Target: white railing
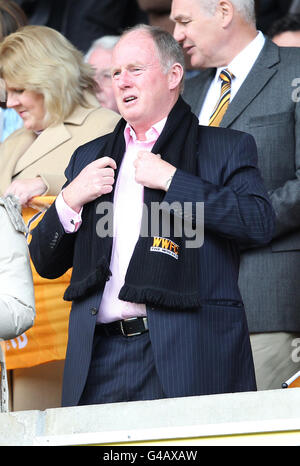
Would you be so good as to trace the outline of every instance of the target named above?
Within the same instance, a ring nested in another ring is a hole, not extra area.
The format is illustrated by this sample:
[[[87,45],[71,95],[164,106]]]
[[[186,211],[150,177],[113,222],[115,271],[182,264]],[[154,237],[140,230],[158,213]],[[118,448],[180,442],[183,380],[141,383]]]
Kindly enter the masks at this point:
[[[300,388],[279,390],[204,396],[139,402],[119,403],[77,407],[50,409],[43,411],[23,411],[0,414],[0,445],[31,445],[35,446],[74,445],[147,445],[147,447],[154,445],[187,445],[191,446],[214,445],[300,445]]]

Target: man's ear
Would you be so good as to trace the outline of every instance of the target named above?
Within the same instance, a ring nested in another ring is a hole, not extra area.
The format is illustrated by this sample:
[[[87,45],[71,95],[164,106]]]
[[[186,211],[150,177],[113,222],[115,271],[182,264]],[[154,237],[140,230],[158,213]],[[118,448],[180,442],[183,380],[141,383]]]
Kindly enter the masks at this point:
[[[183,68],[181,64],[179,63],[174,63],[169,71],[169,89],[172,90],[178,87],[179,86],[184,74]]]
[[[234,13],[234,7],[231,2],[232,1],[226,0],[220,0],[217,6],[217,12],[220,18],[223,28],[227,28],[229,26],[233,19]]]

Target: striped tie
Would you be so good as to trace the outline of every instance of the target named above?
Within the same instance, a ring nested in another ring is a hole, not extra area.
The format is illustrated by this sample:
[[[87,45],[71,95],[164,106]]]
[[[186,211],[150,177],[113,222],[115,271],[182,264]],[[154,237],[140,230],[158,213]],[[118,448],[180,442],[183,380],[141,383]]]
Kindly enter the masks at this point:
[[[231,89],[231,82],[234,77],[228,69],[223,69],[220,74],[220,79],[222,80],[221,91],[221,95],[219,100],[210,118],[209,122],[209,126],[220,126],[221,121],[224,116],[227,109],[230,101]]]

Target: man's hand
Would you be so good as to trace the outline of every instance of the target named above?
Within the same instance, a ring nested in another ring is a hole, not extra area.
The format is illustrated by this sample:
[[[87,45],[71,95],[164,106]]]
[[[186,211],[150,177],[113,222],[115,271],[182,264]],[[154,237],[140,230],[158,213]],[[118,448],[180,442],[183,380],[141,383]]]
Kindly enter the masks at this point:
[[[139,151],[137,157],[136,161],[134,163],[136,170],[135,178],[138,183],[152,189],[158,189],[167,191],[168,187],[168,182],[173,176],[176,170],[176,168],[167,162],[161,159],[159,154],[154,154],[150,152],[146,151]]]
[[[104,194],[112,192],[114,181],[114,171],[117,167],[115,161],[109,157],[102,157],[87,165],[71,183],[64,189],[63,194],[64,201],[76,212],[80,211],[84,204],[90,202]]]
[[[30,179],[18,179],[14,180],[6,190],[5,195],[12,194],[17,197],[20,203],[23,207],[27,207],[29,202],[31,198],[44,194],[47,188],[41,177],[37,177]]]

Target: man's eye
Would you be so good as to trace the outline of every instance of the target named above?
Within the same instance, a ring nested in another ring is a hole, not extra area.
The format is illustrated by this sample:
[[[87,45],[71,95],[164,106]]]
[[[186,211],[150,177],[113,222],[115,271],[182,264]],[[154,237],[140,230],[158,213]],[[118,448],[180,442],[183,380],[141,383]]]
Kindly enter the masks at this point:
[[[191,20],[189,19],[179,19],[178,22],[180,25],[185,25],[191,22]]]

